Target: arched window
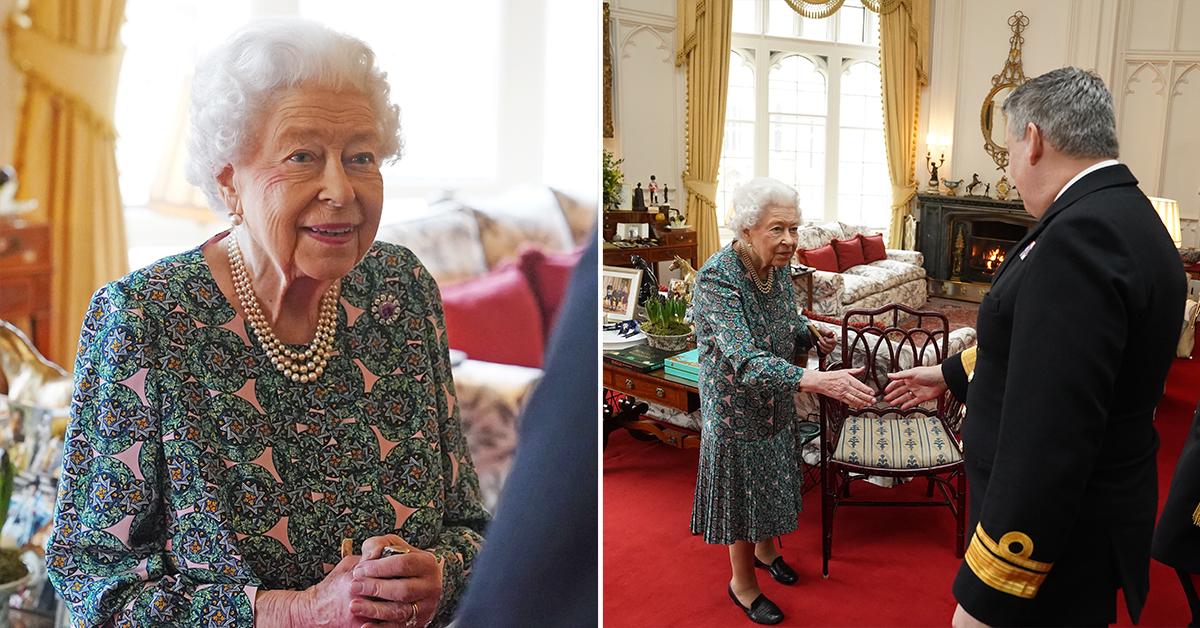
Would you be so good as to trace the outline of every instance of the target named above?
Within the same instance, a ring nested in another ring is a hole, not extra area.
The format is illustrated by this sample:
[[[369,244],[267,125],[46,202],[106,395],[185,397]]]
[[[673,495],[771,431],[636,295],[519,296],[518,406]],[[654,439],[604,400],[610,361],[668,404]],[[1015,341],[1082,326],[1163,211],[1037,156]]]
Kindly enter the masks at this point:
[[[884,142],[881,86],[879,66],[871,62],[862,61],[849,64],[842,73],[841,81],[838,186],[838,218],[852,224],[881,228],[889,224],[891,199],[890,187],[884,184],[889,180]]]
[[[807,57],[798,55],[787,55],[779,58],[771,67],[768,84],[768,108],[769,130],[767,175],[797,188],[805,215],[820,215],[824,213],[825,133],[827,106],[826,81],[817,63]]]
[[[753,53],[748,51],[735,51],[730,53],[730,69],[722,150],[718,176],[717,210],[720,223],[724,224],[725,218],[730,210],[729,199],[736,188],[754,176],[754,158],[755,96],[755,74]]]

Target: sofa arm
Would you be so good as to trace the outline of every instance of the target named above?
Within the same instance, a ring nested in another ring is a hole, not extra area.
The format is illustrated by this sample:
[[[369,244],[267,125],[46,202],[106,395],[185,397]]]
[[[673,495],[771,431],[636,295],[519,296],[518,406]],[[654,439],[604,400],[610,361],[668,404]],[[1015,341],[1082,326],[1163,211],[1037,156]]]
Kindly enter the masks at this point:
[[[919,266],[924,266],[924,259],[923,252],[897,249],[886,249],[887,259],[909,263]]]
[[[813,274],[813,296],[815,303],[807,308],[818,314],[835,315],[840,311],[842,297],[845,291],[844,280],[842,275],[838,273],[816,270]],[[798,289],[796,298],[798,302],[807,300],[807,295],[801,296]]]

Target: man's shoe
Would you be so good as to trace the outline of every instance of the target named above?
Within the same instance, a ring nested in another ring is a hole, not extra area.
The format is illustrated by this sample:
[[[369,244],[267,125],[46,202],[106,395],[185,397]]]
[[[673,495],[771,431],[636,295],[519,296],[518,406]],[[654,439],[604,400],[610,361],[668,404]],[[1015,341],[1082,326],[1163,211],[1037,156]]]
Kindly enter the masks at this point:
[[[764,563],[756,558],[754,561],[756,567],[766,569],[774,579],[778,582],[785,585],[791,585],[796,583],[798,579],[796,572],[785,562],[782,556],[777,556],[770,565]]]
[[[784,615],[780,609],[770,600],[765,595],[760,593],[754,600],[749,608],[743,606],[734,593],[731,586],[728,589],[728,593],[731,599],[746,615],[750,620],[758,624],[771,625],[778,624],[784,619]]]

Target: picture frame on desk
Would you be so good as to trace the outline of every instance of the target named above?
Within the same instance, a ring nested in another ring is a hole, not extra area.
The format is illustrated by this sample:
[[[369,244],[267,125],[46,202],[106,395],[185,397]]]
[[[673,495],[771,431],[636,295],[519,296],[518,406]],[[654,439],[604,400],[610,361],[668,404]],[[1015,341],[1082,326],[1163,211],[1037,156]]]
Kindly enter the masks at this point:
[[[602,310],[605,322],[627,320],[634,318],[637,305],[642,273],[641,269],[609,266],[602,266],[601,291]]]

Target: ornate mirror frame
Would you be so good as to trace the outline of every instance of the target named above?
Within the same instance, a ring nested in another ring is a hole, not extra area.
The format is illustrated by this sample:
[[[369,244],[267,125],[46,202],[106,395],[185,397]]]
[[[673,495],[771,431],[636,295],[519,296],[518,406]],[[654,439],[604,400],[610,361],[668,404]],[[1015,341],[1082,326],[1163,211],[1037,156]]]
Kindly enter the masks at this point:
[[[1007,21],[1013,33],[1010,39],[1010,50],[1002,72],[992,77],[992,87],[983,101],[981,112],[981,129],[984,139],[984,151],[995,161],[998,170],[1005,171],[1009,162],[1009,155],[1002,136],[998,139],[994,137],[995,128],[993,123],[996,115],[1001,115],[999,109],[1003,102],[997,102],[997,96],[1005,90],[1012,90],[1026,81],[1022,65],[1022,45],[1024,41],[1022,33],[1029,24],[1029,18],[1020,11],[1016,11]]]

